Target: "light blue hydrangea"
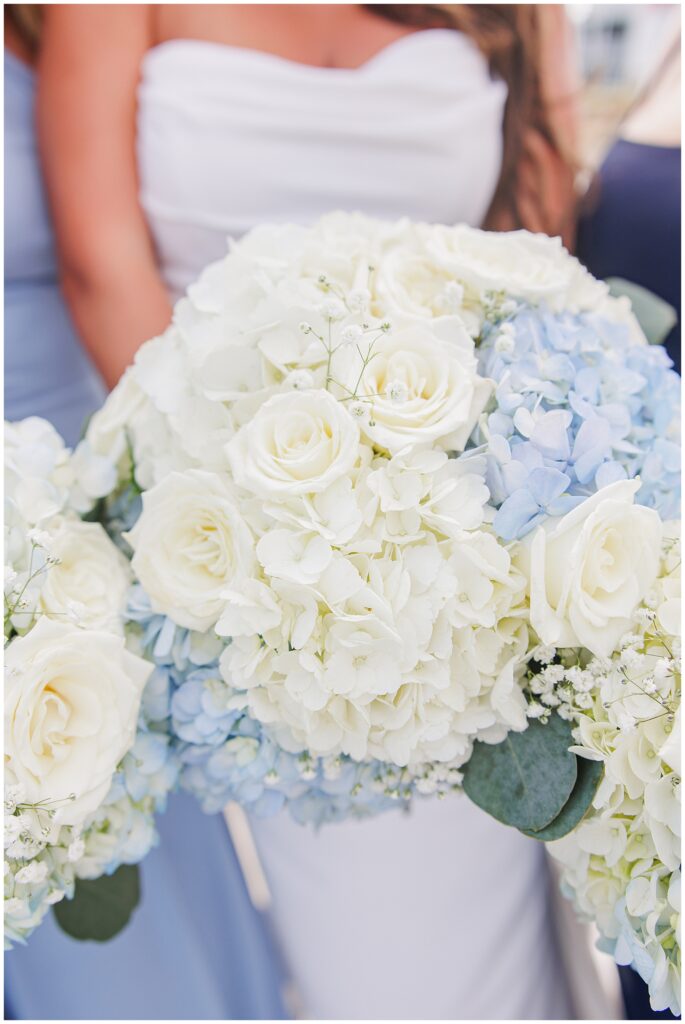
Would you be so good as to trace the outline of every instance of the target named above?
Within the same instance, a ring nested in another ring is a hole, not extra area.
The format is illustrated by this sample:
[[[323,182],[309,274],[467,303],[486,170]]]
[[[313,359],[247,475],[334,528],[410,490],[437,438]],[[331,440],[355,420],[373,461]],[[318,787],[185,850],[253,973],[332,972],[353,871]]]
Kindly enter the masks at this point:
[[[134,778],[152,779],[173,760],[181,786],[195,795],[207,813],[218,812],[232,799],[260,817],[273,815],[285,807],[298,822],[316,824],[377,813],[407,802],[415,792],[447,792],[456,788],[461,777],[443,768],[435,779],[428,768],[421,777],[412,777],[408,772],[380,762],[358,763],[345,756],[315,759],[306,753],[292,753],[283,749],[265,727],[247,714],[241,697],[222,678],[217,665],[224,641],[177,627],[166,616],[155,614],[141,586],[132,587],[127,614],[136,647],[156,664],[142,701],[148,721],[153,720],[149,737],[168,740],[167,759],[162,761],[162,752],[142,735],[128,758],[135,756],[136,748],[145,759],[146,771],[140,766]],[[131,783],[124,770],[124,779],[131,793]]]
[[[642,485],[637,497],[640,502],[656,509],[664,519],[677,517],[680,503],[680,447],[673,430],[679,419],[679,380],[663,347],[635,344],[626,325],[612,323],[594,314],[553,314],[543,309],[520,306],[507,322],[487,325],[478,353],[481,373],[495,380],[495,404],[472,440],[485,445],[488,465],[487,480],[496,509],[494,528],[505,541],[523,537],[548,515],[562,515],[597,490],[619,479],[640,476]]]

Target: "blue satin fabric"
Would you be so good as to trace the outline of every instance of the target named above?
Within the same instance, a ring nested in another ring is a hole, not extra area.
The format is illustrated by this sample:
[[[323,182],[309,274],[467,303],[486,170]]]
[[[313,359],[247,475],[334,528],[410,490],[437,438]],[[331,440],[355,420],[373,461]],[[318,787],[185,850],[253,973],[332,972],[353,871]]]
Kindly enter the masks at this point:
[[[5,955],[5,989],[9,1019],[284,1019],[278,961],[263,921],[252,905],[222,816],[206,817],[187,795],[174,795],[160,820],[161,843],[142,864],[142,902],[128,927],[109,944],[81,943],[64,936],[50,915],[23,947],[17,947]],[[50,419],[71,445],[77,441],[84,419],[102,403],[104,391],[75,335],[59,291],[53,240],[38,165],[33,127],[34,81],[30,69],[5,53],[5,415],[12,420],[35,414]]]

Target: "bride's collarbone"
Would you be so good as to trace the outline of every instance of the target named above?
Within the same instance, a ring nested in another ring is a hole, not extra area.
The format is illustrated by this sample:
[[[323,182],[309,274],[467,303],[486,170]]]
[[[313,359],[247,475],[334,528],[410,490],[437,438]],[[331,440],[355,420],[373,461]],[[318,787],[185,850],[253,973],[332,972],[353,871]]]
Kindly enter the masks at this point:
[[[324,68],[358,68],[371,60],[387,47],[416,31],[414,27],[385,19],[357,5],[173,5],[163,4],[153,6],[152,46],[178,40],[190,40],[266,53],[284,60]]]

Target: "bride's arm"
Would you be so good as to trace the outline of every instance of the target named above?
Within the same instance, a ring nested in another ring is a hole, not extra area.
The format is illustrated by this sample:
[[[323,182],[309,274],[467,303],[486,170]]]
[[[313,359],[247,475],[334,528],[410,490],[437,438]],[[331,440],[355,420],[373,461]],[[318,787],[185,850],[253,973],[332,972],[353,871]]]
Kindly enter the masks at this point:
[[[80,335],[108,385],[113,387],[143,341],[163,331],[170,319],[171,306],[156,265],[153,245],[139,201],[135,146],[136,96],[140,63],[149,45],[149,6],[133,5],[45,5],[44,35],[39,63],[38,130],[43,166],[56,230],[63,289]]]

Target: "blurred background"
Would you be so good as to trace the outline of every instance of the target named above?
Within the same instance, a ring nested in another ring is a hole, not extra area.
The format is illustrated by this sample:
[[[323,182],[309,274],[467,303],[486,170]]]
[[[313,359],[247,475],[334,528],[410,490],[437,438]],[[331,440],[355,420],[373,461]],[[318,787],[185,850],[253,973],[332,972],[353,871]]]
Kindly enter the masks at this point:
[[[568,15],[576,28],[580,61],[583,79],[582,155],[587,166],[593,169],[599,165],[615,134],[616,128],[623,115],[658,66],[680,19],[680,4],[645,3],[641,4],[586,4],[574,3],[566,5]]]

